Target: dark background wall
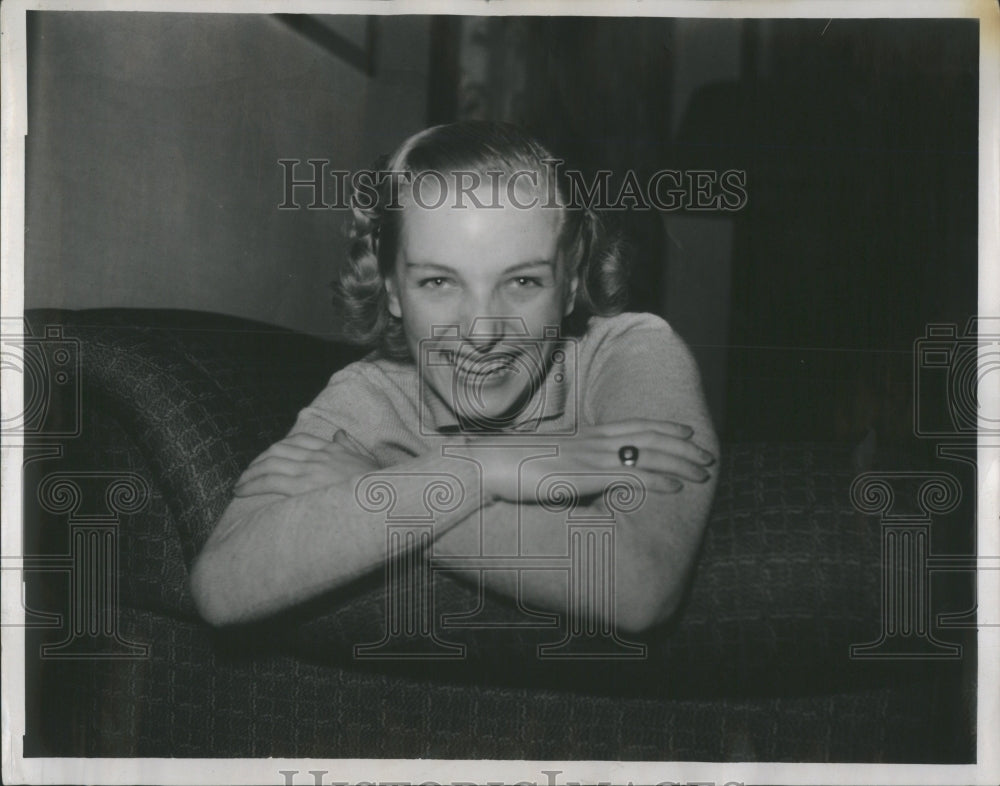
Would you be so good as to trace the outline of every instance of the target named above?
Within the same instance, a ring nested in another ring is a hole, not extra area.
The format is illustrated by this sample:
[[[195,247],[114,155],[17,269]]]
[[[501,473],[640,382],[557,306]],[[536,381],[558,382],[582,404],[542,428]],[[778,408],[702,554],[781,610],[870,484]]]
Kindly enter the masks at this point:
[[[104,306],[171,307],[219,311],[321,334],[335,329],[327,282],[344,249],[343,211],[276,210],[282,199],[283,175],[277,159],[316,157],[353,171],[371,164],[375,156],[425,125],[428,83],[429,19],[410,15],[379,19],[374,76],[370,76],[271,17],[241,14],[29,13],[29,106],[27,152],[25,306],[93,307]],[[346,37],[363,42],[361,18],[340,26]]]
[[[975,20],[725,19],[613,19],[540,17],[478,20],[462,51],[476,54],[459,74],[458,115],[512,120],[533,129],[586,173],[610,168],[617,184],[630,169],[643,180],[660,169],[746,172],[748,202],[739,211],[634,211],[609,215],[636,243],[634,308],[661,313],[691,343],[702,369],[714,418],[726,438],[746,440],[810,439],[872,444],[908,451],[918,447],[913,435],[914,344],[933,322],[955,322],[960,333],[977,307],[978,24]],[[944,410],[947,397],[940,391],[924,403]]]
[[[977,22],[965,20],[703,20],[549,17],[378,17],[373,74],[268,16],[50,13],[29,14],[29,131],[27,143],[26,306],[135,306],[195,308],[237,314],[322,335],[337,332],[326,284],[344,251],[342,211],[277,210],[282,197],[280,158],[322,158],[343,169],[357,170],[427,123],[474,117],[513,121],[530,128],[586,174],[610,168],[617,186],[629,169],[644,179],[660,168],[746,171],[749,203],[736,213],[631,211],[607,216],[636,246],[633,308],[661,313],[689,341],[701,365],[714,416],[725,438],[859,441],[876,432],[882,444],[912,444],[913,345],[931,321],[963,324],[977,310]],[[334,20],[345,37],[365,44],[363,18]]]

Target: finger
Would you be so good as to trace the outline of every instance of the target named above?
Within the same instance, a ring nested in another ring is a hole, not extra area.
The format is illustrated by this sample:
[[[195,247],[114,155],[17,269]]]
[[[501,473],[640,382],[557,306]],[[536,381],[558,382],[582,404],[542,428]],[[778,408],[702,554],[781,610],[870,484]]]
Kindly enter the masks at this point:
[[[297,493],[302,482],[296,477],[269,474],[258,477],[238,487],[234,491],[235,496],[244,497],[265,494],[279,494],[285,496],[292,496]]]
[[[630,444],[643,449],[656,449],[683,457],[693,462],[708,466],[715,463],[716,457],[689,438],[679,437],[651,427],[651,428],[638,432],[605,437],[611,444],[616,452],[623,445]]]
[[[633,444],[638,450],[637,460],[633,466],[637,466],[644,470],[674,475],[680,478],[700,483],[709,480],[710,474],[706,467],[714,463],[714,456],[689,441],[672,437],[656,437],[648,434],[637,436]],[[615,459],[622,463],[614,440],[609,440],[604,451],[605,456],[613,450]]]
[[[317,452],[316,449],[300,447],[281,442],[274,445],[251,462],[250,467],[258,465],[264,461],[273,458],[277,458],[300,462],[309,460],[315,457]]]
[[[373,455],[357,440],[349,434],[346,430],[340,429],[334,434],[334,441],[350,449],[364,457],[374,459]]]
[[[670,494],[675,494],[683,490],[684,486],[683,482],[675,477],[658,473],[641,471],[637,472],[630,471],[628,474],[632,476],[641,486],[645,491],[650,492]]]
[[[639,449],[638,463],[643,466],[665,467],[669,466],[662,457],[672,456],[682,461],[698,467],[710,467],[716,460],[712,454],[690,441],[675,437],[664,437],[646,433],[629,435],[625,437],[605,437],[577,440],[562,446],[561,454],[568,457],[572,456],[591,466],[609,469],[621,463],[619,452],[622,445],[631,445]],[[650,462],[650,457],[660,457],[655,462]]]
[[[709,466],[715,463],[716,457],[711,453],[692,441],[673,437],[665,437],[649,434],[639,438],[635,444],[642,449],[673,455],[702,466]]]
[[[654,450],[640,452],[639,460],[636,466],[641,466],[644,470],[658,473],[697,483],[704,483],[710,479],[711,473],[702,465],[679,456]]]
[[[664,476],[672,476],[677,479],[700,483],[706,482],[712,476],[701,462],[683,456],[653,448],[640,447],[637,464],[631,465],[622,465],[616,449],[605,448],[598,453],[582,458],[583,463],[590,467],[604,471],[612,471],[616,469],[628,472],[641,471]]]
[[[312,449],[320,449],[329,443],[329,440],[307,433],[297,433],[285,437],[279,444],[288,444],[300,447]]]
[[[307,434],[296,434],[285,438],[273,444],[259,455],[254,461],[258,461],[262,459],[275,454],[285,448],[294,448],[310,450],[318,450],[329,444],[329,441]]]
[[[303,462],[288,459],[279,457],[271,456],[247,468],[237,481],[238,486],[261,476],[270,474],[294,477],[302,474],[303,468]]]
[[[653,446],[657,440],[666,440],[676,447],[679,454],[690,456],[701,463],[708,465],[715,463],[717,459],[715,455],[706,449],[684,429],[688,427],[678,428],[676,424],[665,424],[654,421],[645,421],[639,431],[620,433],[608,438],[620,440],[620,444],[629,444]]]
[[[675,422],[636,418],[623,421],[603,424],[597,428],[605,436],[613,437],[632,434],[654,432],[683,439],[687,439],[694,435],[694,431],[689,425]]]
[[[669,475],[654,474],[650,472],[650,476],[645,484],[648,491],[669,494],[675,494],[681,492],[684,488],[683,482],[677,478]]]

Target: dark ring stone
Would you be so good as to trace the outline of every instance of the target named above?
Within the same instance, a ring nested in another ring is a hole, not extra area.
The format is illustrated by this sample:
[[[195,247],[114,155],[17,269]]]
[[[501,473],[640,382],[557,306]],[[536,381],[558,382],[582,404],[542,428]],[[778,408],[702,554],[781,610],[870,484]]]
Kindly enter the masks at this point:
[[[638,460],[639,454],[638,448],[632,445],[624,445],[619,449],[618,454],[621,464],[625,466],[635,466]]]

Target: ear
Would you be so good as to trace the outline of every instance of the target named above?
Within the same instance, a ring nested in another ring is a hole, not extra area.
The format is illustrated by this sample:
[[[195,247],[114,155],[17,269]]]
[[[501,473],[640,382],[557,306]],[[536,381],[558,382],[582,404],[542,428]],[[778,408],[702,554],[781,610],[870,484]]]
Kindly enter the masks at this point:
[[[391,315],[397,319],[401,318],[402,312],[400,304],[398,285],[395,275],[391,275],[386,278],[384,283],[388,298],[388,309]]]

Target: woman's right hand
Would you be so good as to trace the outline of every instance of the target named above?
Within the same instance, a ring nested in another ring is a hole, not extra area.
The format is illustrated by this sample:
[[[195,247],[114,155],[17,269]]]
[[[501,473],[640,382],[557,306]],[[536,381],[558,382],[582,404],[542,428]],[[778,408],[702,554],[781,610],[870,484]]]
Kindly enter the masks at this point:
[[[639,419],[584,427],[572,436],[525,435],[523,445],[549,449],[556,454],[519,463],[509,450],[473,450],[474,458],[483,465],[484,491],[492,498],[512,502],[536,503],[535,493],[542,479],[551,474],[574,476],[573,483],[581,498],[603,493],[607,484],[600,476],[626,473],[637,477],[647,492],[677,493],[688,483],[705,483],[711,476],[707,468],[714,464],[717,457],[695,444],[691,427],[673,422]],[[618,450],[625,445],[635,446],[640,452],[635,466],[622,466]],[[468,444],[487,443],[487,438],[471,439]],[[493,439],[488,444],[499,444]]]
[[[378,468],[370,454],[343,430],[337,430],[331,442],[309,434],[300,433],[289,436],[271,446],[253,461],[236,482],[234,496],[243,497],[264,494],[279,494],[285,496],[293,496],[357,478]]]

